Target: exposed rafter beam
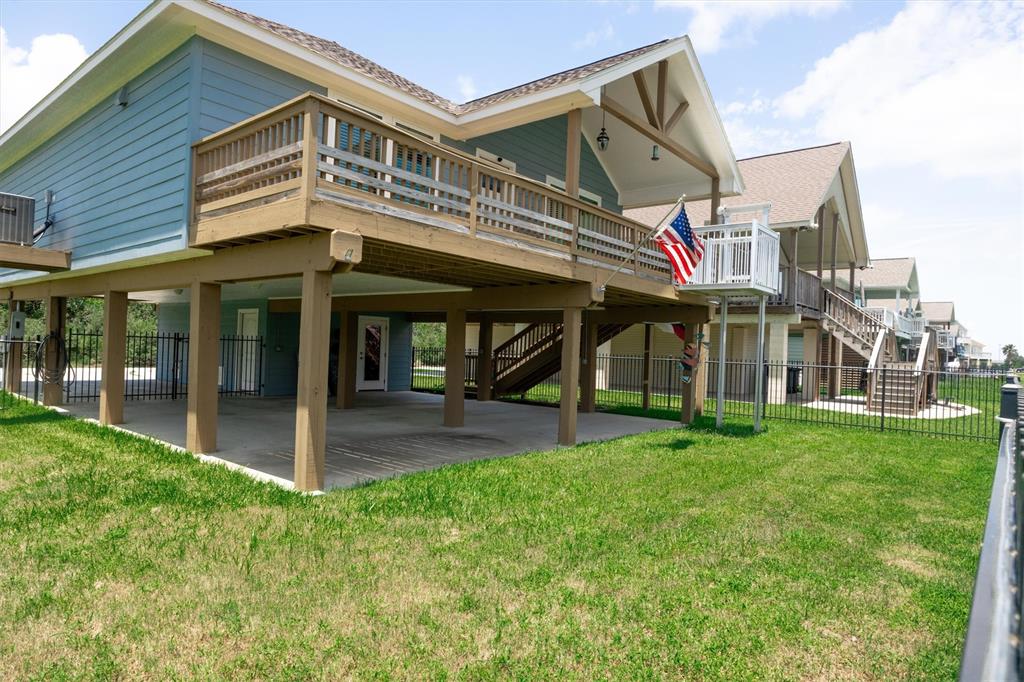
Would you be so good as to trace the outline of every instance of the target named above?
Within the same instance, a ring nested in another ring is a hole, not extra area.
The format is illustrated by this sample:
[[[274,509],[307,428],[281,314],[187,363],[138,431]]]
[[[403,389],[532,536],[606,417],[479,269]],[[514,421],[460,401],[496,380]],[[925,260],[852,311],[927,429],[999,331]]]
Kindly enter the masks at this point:
[[[656,129],[659,127],[658,121],[655,112],[642,70],[633,73],[633,75],[640,99],[642,104],[648,121],[651,126]]]
[[[623,105],[604,95],[600,106],[606,111],[675,155],[693,167],[711,178],[717,178],[718,174],[715,168],[709,163],[696,154],[647,123],[633,117]]]
[[[665,132],[665,112],[667,89],[667,84],[668,60],[660,60],[658,64],[657,101],[657,110],[656,114],[658,123],[656,127]]]
[[[670,134],[673,128],[687,110],[689,106],[689,102],[683,99],[664,125],[662,131],[666,134]]]

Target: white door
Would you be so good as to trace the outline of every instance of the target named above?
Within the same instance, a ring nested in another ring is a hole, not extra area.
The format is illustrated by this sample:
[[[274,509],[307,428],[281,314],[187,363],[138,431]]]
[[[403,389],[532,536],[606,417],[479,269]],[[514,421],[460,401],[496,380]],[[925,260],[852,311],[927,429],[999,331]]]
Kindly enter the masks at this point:
[[[258,374],[260,366],[258,355],[260,351],[259,334],[259,309],[239,309],[237,313],[237,338],[235,344],[235,390],[245,392],[258,392],[260,379]]]
[[[357,390],[387,390],[388,346],[388,318],[359,316],[359,340],[357,362]]]

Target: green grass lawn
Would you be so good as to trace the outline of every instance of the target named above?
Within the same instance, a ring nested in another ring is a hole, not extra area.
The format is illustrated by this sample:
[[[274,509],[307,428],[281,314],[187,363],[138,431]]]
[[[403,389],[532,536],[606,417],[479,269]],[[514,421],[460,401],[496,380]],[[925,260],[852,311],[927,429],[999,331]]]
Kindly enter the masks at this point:
[[[0,412],[0,679],[151,678],[469,678],[952,679],[956,675],[996,452],[992,445],[773,422],[760,437],[740,423],[723,435],[699,425],[525,456],[465,464],[310,498],[290,493],[126,435],[21,404]]]

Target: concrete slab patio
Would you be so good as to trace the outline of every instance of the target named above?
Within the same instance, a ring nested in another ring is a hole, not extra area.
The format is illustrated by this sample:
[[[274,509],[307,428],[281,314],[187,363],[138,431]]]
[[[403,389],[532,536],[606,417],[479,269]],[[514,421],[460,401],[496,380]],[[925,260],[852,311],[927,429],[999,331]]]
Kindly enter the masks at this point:
[[[373,480],[435,468],[452,463],[504,456],[554,448],[557,438],[558,410],[548,407],[500,402],[465,401],[465,427],[451,428],[441,426],[443,396],[413,392],[359,393],[354,410],[328,409],[325,488],[346,487]],[[222,398],[219,402],[218,452],[212,453],[220,459],[290,481],[293,477],[295,400],[286,398]],[[183,447],[185,443],[186,400],[154,400],[150,401],[126,401],[124,429]],[[601,413],[579,413],[578,442],[596,441],[676,426],[670,421]],[[94,402],[70,404],[64,407],[77,417],[96,418],[99,406]]]

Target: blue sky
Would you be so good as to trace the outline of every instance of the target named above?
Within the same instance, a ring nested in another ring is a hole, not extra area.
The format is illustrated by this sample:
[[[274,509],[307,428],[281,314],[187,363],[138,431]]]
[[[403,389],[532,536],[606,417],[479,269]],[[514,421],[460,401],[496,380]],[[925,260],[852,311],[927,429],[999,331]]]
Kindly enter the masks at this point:
[[[690,34],[738,157],[846,139],[852,140],[872,258],[916,255],[924,300],[955,300],[959,319],[991,350],[1011,342],[1024,349],[1024,287],[1019,271],[1024,258],[1024,27],[1024,7],[1002,3],[965,4],[765,0],[715,3],[692,0],[653,2],[489,3],[402,3],[260,2],[233,0],[232,5],[336,41],[453,100],[462,101],[667,37]],[[0,84],[0,128],[7,124],[14,110],[45,94],[11,87],[13,67],[34,87],[43,87],[41,73],[64,70],[102,45],[147,4],[143,2],[55,2],[0,0],[4,74]]]

